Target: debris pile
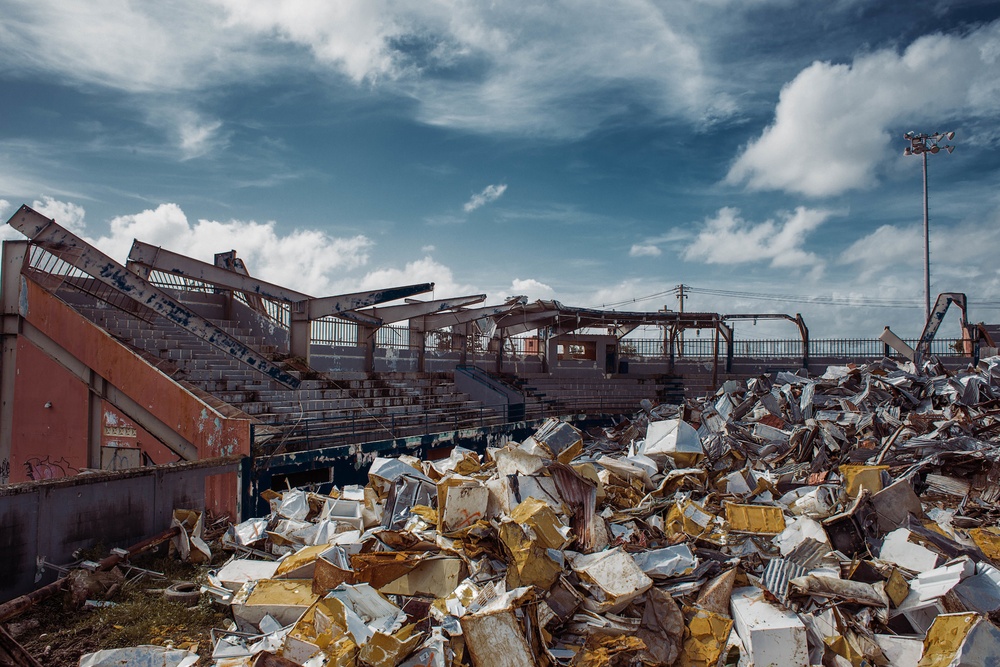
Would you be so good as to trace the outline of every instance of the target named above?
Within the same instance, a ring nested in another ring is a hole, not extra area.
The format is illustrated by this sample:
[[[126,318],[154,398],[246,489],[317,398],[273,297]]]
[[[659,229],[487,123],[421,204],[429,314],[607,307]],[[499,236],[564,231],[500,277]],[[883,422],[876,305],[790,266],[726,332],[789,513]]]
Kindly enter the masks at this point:
[[[1000,608],[1000,462],[1000,358],[990,358],[973,370],[953,374],[932,363],[920,368],[887,360],[863,366],[832,367],[818,379],[784,372],[726,384],[710,399],[679,406],[644,404],[633,418],[587,435],[559,420],[548,420],[526,441],[477,453],[456,448],[446,460],[375,459],[367,486],[335,489],[327,495],[300,489],[266,493],[272,514],[233,526],[223,542],[237,555],[211,575],[203,591],[231,608],[233,624],[217,634],[212,657],[218,667],[278,665],[394,667],[612,665],[746,666],[979,665],[1000,661],[1000,629],[994,623]]]

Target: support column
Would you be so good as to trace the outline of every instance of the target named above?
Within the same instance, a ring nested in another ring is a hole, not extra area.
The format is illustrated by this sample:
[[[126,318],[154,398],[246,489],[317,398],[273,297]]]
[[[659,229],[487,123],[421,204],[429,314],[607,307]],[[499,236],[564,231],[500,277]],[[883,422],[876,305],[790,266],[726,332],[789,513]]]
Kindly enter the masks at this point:
[[[675,363],[675,352],[677,337],[678,326],[671,326],[669,330],[669,357],[668,368],[670,373],[674,373]]]
[[[546,353],[543,365],[543,370],[551,375],[554,365],[558,365],[558,338],[547,331],[546,336],[547,336],[545,344],[546,349]]]
[[[10,459],[12,446],[14,407],[14,394],[17,372],[17,340],[21,325],[19,306],[21,279],[21,271],[25,263],[29,249],[29,241],[7,241],[3,243],[0,271],[0,316],[2,320],[0,331],[0,484],[8,484],[10,477]]]
[[[712,380],[712,386],[713,392],[718,386],[718,367],[719,363],[720,323],[717,321],[714,322],[714,336],[713,357]]]
[[[426,334],[424,331],[411,328],[409,331],[409,342],[411,348],[415,346],[417,351],[417,372],[421,373],[425,372]]]
[[[467,323],[452,328],[453,350],[455,337],[459,339],[460,365],[464,366],[468,364],[468,357],[469,339],[472,327],[472,323]]]
[[[105,380],[91,369],[86,369],[89,376],[88,385],[88,467],[95,469],[101,469],[101,447],[103,432],[103,400],[106,394]]]
[[[310,361],[311,331],[311,320],[309,315],[307,302],[292,303],[290,316],[289,339],[289,351],[291,355],[303,358],[308,366]]]
[[[376,334],[376,328],[358,324],[358,345],[363,348],[363,354],[364,358],[363,367],[364,372],[370,374],[374,374],[374,357],[376,341],[375,332]]]

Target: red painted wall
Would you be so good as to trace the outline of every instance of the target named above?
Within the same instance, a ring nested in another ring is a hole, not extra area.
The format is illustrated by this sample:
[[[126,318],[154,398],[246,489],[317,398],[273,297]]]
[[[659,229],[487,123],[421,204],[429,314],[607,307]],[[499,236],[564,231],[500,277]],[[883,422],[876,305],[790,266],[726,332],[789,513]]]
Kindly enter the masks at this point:
[[[88,466],[88,389],[85,384],[23,337],[17,337],[17,374],[15,383],[10,470],[10,483],[75,475],[79,470]]]
[[[185,389],[145,362],[106,333],[33,281],[27,278],[24,283],[27,309],[22,316],[63,348],[155,415],[196,447],[198,459],[246,455],[250,452],[250,421],[222,417]],[[54,475],[60,473],[56,463],[62,462],[64,474],[75,474],[76,470],[87,465],[88,414],[86,386],[39,350],[19,337],[29,351],[22,356],[20,348],[17,355],[18,378],[15,393],[15,417],[12,435],[11,482],[26,481],[28,457],[37,457],[42,463],[48,456],[48,466],[38,470]],[[215,514],[236,515],[238,482],[235,472],[206,478],[206,508]],[[151,454],[156,462],[176,460],[176,456],[164,457],[164,447]],[[43,396],[42,389],[48,389],[47,397],[56,391],[61,397],[59,402]],[[47,401],[53,402],[53,409],[42,408]],[[156,442],[150,435],[151,451]],[[29,388],[21,392],[22,383]]]

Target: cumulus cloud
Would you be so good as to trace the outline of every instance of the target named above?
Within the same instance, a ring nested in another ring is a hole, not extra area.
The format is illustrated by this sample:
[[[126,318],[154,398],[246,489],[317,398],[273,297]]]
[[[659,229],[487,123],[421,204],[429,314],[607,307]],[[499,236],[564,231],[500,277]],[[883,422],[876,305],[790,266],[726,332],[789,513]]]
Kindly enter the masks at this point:
[[[1000,246],[1000,210],[992,210],[984,219],[968,220],[945,228],[931,226],[930,238],[932,291],[968,291],[982,299],[1000,297],[1000,272],[995,263],[996,248]],[[881,284],[886,276],[899,275],[901,269],[908,271],[915,278],[921,275],[923,264],[923,230],[920,223],[911,225],[884,225],[851,244],[839,257],[839,263],[853,267],[858,284],[869,284],[875,279]],[[915,291],[923,289],[921,280]]]
[[[43,196],[42,200],[35,200],[30,207],[45,216],[54,220],[61,226],[78,235],[82,235],[85,229],[85,209],[81,206],[73,203],[60,201],[48,196]]]
[[[380,268],[370,271],[360,279],[360,285],[354,289],[376,289],[384,287],[431,282],[435,284],[433,298],[437,298],[478,293],[474,287],[458,282],[455,278],[451,269],[429,257],[406,263],[403,268]],[[417,297],[431,299],[430,294]]]
[[[74,203],[45,198],[32,204],[33,208],[71,230],[118,261],[124,263],[135,239],[211,263],[215,253],[236,249],[254,277],[318,296],[357,289],[340,289],[346,285],[344,273],[362,268],[367,264],[373,242],[365,236],[333,237],[319,230],[299,229],[284,234],[274,222],[198,220],[192,223],[178,205],[169,203],[134,214],[119,216],[111,220],[106,234],[88,234],[84,208]]]
[[[773,122],[739,154],[726,177],[730,184],[744,183],[751,190],[779,190],[816,197],[834,195],[851,189],[868,188],[877,182],[879,163],[902,154],[902,131],[921,128],[924,123],[953,125],[960,119],[969,123],[980,117],[993,117],[1000,102],[1000,22],[995,22],[964,35],[931,35],[919,38],[901,53],[887,48],[858,56],[849,65],[815,61],[782,89]]]
[[[652,244],[633,244],[630,249],[629,256],[634,257],[659,257],[662,253],[661,249],[657,246]]]
[[[24,236],[12,227],[3,223],[0,227],[0,241],[9,240],[23,240]],[[14,207],[6,199],[0,199],[0,221],[5,222],[14,212]]]
[[[633,278],[602,286],[574,296],[580,302],[568,304],[597,308],[605,308],[626,311],[639,311],[643,310],[654,311],[663,308],[665,297],[661,295],[672,287],[646,277],[641,278]],[[660,296],[650,297],[649,294],[659,294]]]
[[[487,204],[497,200],[504,194],[507,189],[507,184],[498,184],[494,185],[489,185],[479,193],[473,195],[468,202],[464,204],[463,208],[466,213],[470,213]]]
[[[891,266],[923,265],[923,237],[922,228],[918,225],[899,227],[892,225],[883,225],[873,232],[857,240],[842,253],[839,259],[841,263],[855,265],[868,276],[882,271]]]
[[[512,281],[509,293],[513,295],[523,295],[527,296],[529,300],[544,299],[550,299],[555,293],[552,287],[533,278],[527,279],[515,279]]]
[[[215,253],[235,249],[253,276],[309,294],[320,296],[426,282],[436,283],[434,293],[440,297],[479,293],[483,290],[457,281],[451,269],[428,256],[405,264],[402,268],[378,268],[366,270],[374,244],[367,236],[335,237],[319,230],[299,229],[284,233],[275,222],[198,220],[193,223],[178,205],[169,203],[137,213],[115,217],[109,222],[106,232],[95,235],[86,233],[85,209],[77,204],[47,198],[32,203],[33,208],[79,234],[87,241],[124,264],[134,238],[203,261],[212,262]],[[514,281],[514,288],[535,290],[541,296],[552,291],[547,285],[534,280]],[[12,206],[5,200],[0,200],[0,216]]]
[[[773,268],[793,268],[800,267],[814,270],[823,264],[814,253],[805,251],[802,247],[810,233],[833,215],[832,211],[798,207],[793,212],[780,214],[778,221],[771,219],[755,224],[741,218],[739,209],[724,207],[713,217],[706,219],[696,238],[685,249],[683,255],[686,260],[702,261],[709,264],[737,264],[768,261]]]

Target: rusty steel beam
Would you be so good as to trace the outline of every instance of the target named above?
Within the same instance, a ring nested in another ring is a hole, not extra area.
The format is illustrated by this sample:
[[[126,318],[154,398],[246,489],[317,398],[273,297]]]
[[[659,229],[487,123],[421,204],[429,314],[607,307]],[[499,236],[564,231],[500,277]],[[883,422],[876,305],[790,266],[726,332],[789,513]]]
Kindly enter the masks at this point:
[[[466,306],[482,302],[487,298],[485,294],[456,297],[425,302],[415,302],[392,306],[367,308],[358,312],[376,317],[385,324],[393,323],[427,315],[449,311]]]
[[[138,266],[204,282],[223,288],[234,290],[268,299],[292,303],[312,298],[311,296],[208,263],[204,262],[139,241],[134,239],[127,263],[129,269]]]
[[[502,316],[494,318],[498,329],[505,329],[520,326],[535,325],[527,329],[548,326],[558,319],[561,311],[555,310],[549,310],[538,312],[520,312],[513,310]]]
[[[436,331],[446,327],[462,325],[482,318],[505,314],[520,304],[514,303],[504,304],[450,312],[426,315],[420,318],[417,322],[418,326],[424,331]]]
[[[307,299],[293,304],[292,311],[293,319],[303,319],[314,320],[329,316],[339,316],[348,311],[355,311],[361,308],[389,302],[415,295],[432,291],[435,283],[423,283],[397,287],[318,298]]]
[[[358,311],[360,308],[393,301],[433,290],[434,283],[424,283],[373,291],[361,292],[304,300],[292,304],[289,334],[290,351],[293,355],[303,358],[308,365],[310,358],[311,332],[311,322],[324,317],[335,316],[354,321],[362,327],[377,328],[383,324],[379,318]]]
[[[240,341],[186,307],[69,231],[27,206],[23,206],[9,219],[8,224],[27,236],[33,242],[62,260],[155,312],[171,322],[280,383],[293,389],[299,386],[300,381],[267,360]]]

